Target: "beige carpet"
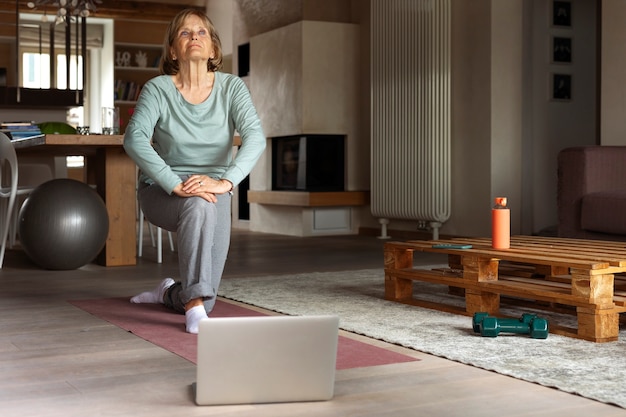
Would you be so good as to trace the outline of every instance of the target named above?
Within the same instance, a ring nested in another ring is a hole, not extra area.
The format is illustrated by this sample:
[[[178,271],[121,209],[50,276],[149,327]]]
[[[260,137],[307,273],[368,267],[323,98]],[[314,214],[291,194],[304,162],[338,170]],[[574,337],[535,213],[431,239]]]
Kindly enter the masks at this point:
[[[626,408],[626,388],[624,388],[626,372],[626,331],[620,332],[620,341],[599,344],[551,334],[546,340],[539,340],[523,335],[502,335],[496,338],[484,338],[473,332],[470,317],[445,313],[384,300],[383,269],[327,273],[311,273],[298,275],[224,279],[220,289],[221,296],[287,314],[338,314],[343,329],[478,367]],[[428,298],[448,298],[451,302],[462,303],[461,299],[447,294],[447,287],[429,284],[419,285],[419,291],[424,292]],[[526,311],[512,309],[502,309],[503,314],[515,316]],[[557,316],[550,316],[550,320],[556,320]],[[572,320],[568,315],[562,320]]]

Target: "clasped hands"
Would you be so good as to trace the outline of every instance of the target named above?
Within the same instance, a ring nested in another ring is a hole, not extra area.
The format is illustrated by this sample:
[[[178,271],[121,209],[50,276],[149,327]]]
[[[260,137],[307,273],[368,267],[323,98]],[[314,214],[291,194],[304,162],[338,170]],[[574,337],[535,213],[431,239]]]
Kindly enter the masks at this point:
[[[226,193],[232,191],[233,185],[230,181],[222,179],[218,180],[212,178],[205,175],[200,175],[194,174],[174,188],[173,193],[181,197],[200,197],[209,202],[216,203],[217,199],[216,195]]]

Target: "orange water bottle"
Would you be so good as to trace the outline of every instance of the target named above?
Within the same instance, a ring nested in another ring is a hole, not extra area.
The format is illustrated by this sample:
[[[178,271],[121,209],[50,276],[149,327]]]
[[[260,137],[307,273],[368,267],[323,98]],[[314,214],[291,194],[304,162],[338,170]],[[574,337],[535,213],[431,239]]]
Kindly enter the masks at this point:
[[[507,207],[507,197],[497,197],[495,200],[495,205],[492,211],[492,247],[495,249],[506,249],[510,248],[510,211]]]

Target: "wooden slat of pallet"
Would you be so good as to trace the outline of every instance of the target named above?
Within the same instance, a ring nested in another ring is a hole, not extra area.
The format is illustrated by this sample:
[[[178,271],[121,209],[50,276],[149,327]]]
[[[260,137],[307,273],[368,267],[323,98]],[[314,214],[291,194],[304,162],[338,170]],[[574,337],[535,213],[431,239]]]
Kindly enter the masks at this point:
[[[403,270],[385,270],[385,274],[393,277],[415,281],[421,281],[463,288],[527,298],[553,302],[557,303],[588,307],[590,306],[589,302],[582,298],[572,295],[569,289],[564,286],[553,286],[529,282],[522,278],[511,277],[507,280],[492,281],[486,282],[478,282],[461,279],[457,276],[428,270],[410,269]]]
[[[569,282],[562,282],[549,280],[545,280],[534,278],[527,278],[509,275],[500,275],[499,278],[501,280],[513,281],[518,282],[523,282],[531,284],[545,286],[545,287],[563,289],[570,293],[571,290],[571,278]]]
[[[466,255],[486,258],[499,259],[504,259],[511,261],[536,265],[545,265],[563,267],[568,268],[573,267],[582,270],[603,270],[609,268],[610,265],[608,261],[601,261],[590,259],[581,259],[574,256],[569,256],[557,257],[553,254],[537,255],[536,253],[530,254],[524,251],[507,250],[506,257],[502,257],[502,252],[491,249],[483,249],[474,247],[470,255],[469,251]],[[451,253],[453,250],[445,249],[433,249],[429,245],[429,251],[434,252]],[[457,250],[453,253],[462,255],[461,250]],[[420,248],[414,248],[414,250],[420,250]]]
[[[614,290],[615,292],[620,291],[626,291],[626,277],[619,275],[614,275]]]
[[[569,305],[585,307],[595,306],[579,296],[575,296],[571,294],[571,290],[565,287],[553,286],[524,281],[522,278],[511,277],[507,281],[501,278],[497,281],[482,282],[478,282],[460,279],[455,276],[447,276],[440,273],[424,270],[419,271],[413,269],[409,270],[395,270],[387,271],[385,273],[398,278],[416,281],[422,281],[450,286],[518,297],[530,299],[535,299]]]
[[[626,308],[626,296],[619,295],[615,295],[614,297],[614,301],[616,305],[617,306]]]
[[[385,269],[385,275],[407,280],[428,282],[456,287],[468,288],[468,285],[473,286],[472,284],[459,277],[458,274],[439,270],[411,269]]]
[[[596,309],[602,307],[590,302],[587,299],[571,294],[571,285],[563,282],[541,280],[514,276],[500,276],[498,281],[478,282],[464,280],[455,273],[451,273],[441,269],[437,270],[407,269],[401,270],[385,269],[386,274],[393,277],[413,281],[420,281],[460,288],[477,290],[515,297],[580,307]],[[621,312],[626,312],[626,292],[618,292],[614,298],[615,306]]]
[[[605,256],[608,254],[616,254],[618,258],[622,258],[622,260],[626,260],[626,243],[622,242],[609,242],[593,240],[554,238],[523,236],[512,236],[511,241],[512,245],[516,245],[525,246],[533,248],[541,248],[557,250],[568,248],[568,250],[591,254],[591,256]],[[487,238],[454,238],[446,241],[453,242],[459,242],[473,244],[479,246],[491,247],[491,240]]]
[[[586,247],[593,251],[615,250],[619,251],[626,252],[626,242],[614,241],[607,241],[584,239],[579,239],[537,236],[519,235],[511,236],[511,242],[513,243],[529,245],[541,245],[561,246]],[[454,238],[449,240],[467,241],[467,242],[471,241],[483,245],[491,246],[491,238],[479,237],[477,238]]]
[[[539,249],[544,253],[552,253],[559,257],[603,261],[607,261],[613,266],[626,267],[626,244],[623,242],[608,242],[592,240],[538,237],[528,236],[515,236],[511,238],[512,247],[509,251],[517,251],[519,252],[530,251],[530,254],[535,253]],[[449,240],[451,242],[456,241],[473,244],[479,246],[491,247],[491,241],[487,238],[457,238]]]
[[[598,270],[612,267],[612,273],[626,272],[626,250],[615,246],[602,251],[598,248],[589,248],[572,245],[554,246],[546,242],[537,246],[519,246],[512,237],[512,247],[504,251],[491,249],[491,241],[483,238],[457,238],[448,240],[426,241],[410,241],[396,246],[396,242],[390,242],[399,249],[410,249],[416,251],[436,252],[457,254],[461,256],[465,253],[474,256],[487,257],[530,264],[545,265],[564,267],[572,267],[582,270]],[[435,243],[455,243],[472,244],[473,248],[469,250],[456,249],[435,249],[431,247]]]
[[[550,275],[538,273],[534,266],[522,264],[500,262],[499,267],[499,274],[510,276],[516,276],[535,279],[541,281],[549,281],[571,283],[571,275]]]
[[[539,282],[547,286],[552,284],[555,286],[563,285],[563,287],[571,290],[571,276],[567,275],[557,276],[547,276],[543,277],[529,276],[525,270],[518,271],[515,267],[511,267],[511,269],[501,267],[500,266],[499,272],[500,276],[510,280],[517,279],[516,277],[528,279],[535,283]],[[626,306],[626,279],[617,275],[614,279],[614,301],[617,306]]]
[[[557,242],[533,241],[521,240],[515,242],[518,244],[523,244],[527,250],[540,250],[544,253],[551,253],[561,257],[574,257],[580,259],[599,260],[608,261],[610,265],[620,267],[626,266],[626,249],[623,245],[618,247],[614,245],[604,246],[606,245],[598,245],[597,241],[592,244],[582,243],[588,241],[582,241],[570,242],[567,244],[557,244]]]
[[[574,260],[585,262],[606,264],[615,267],[626,267],[625,257],[617,256],[620,254],[606,252],[602,254],[587,250],[581,247],[561,247],[539,246],[529,247],[525,246],[521,247],[513,246],[506,252],[511,252],[525,255],[532,260],[538,252],[545,256],[552,258],[561,262],[570,262]]]
[[[626,251],[626,242],[614,241],[608,241],[585,239],[576,239],[568,238],[548,237],[519,235],[512,237],[513,240],[525,243],[538,244],[547,244],[569,246],[587,247],[592,249],[594,248],[600,251],[611,249]]]
[[[522,278],[510,277],[502,278],[497,281],[484,282],[479,284],[485,291],[494,292],[511,296],[529,299],[539,300],[579,307],[585,307],[600,308],[597,304],[591,303],[584,298],[571,294],[571,287],[554,282],[547,282],[540,284],[534,282],[530,282]]]
[[[616,305],[622,306],[626,307],[626,288],[621,288],[623,287],[617,288],[617,286],[614,290],[614,301]]]

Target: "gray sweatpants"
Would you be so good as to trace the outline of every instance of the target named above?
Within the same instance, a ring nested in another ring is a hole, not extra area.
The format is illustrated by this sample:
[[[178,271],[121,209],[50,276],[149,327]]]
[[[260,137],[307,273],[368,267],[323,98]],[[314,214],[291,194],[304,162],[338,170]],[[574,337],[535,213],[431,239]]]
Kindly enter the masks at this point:
[[[168,290],[165,296],[165,305],[184,314],[184,305],[192,299],[202,298],[208,314],[213,309],[221,279],[230,244],[231,220],[231,197],[228,193],[217,196],[217,203],[210,203],[199,197],[182,198],[173,194],[169,195],[158,185],[141,184],[138,190],[138,198],[145,216],[150,223],[177,234],[177,240],[180,280]]]

